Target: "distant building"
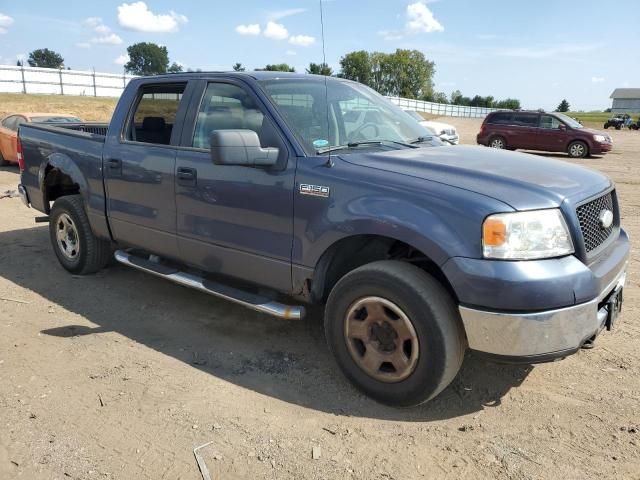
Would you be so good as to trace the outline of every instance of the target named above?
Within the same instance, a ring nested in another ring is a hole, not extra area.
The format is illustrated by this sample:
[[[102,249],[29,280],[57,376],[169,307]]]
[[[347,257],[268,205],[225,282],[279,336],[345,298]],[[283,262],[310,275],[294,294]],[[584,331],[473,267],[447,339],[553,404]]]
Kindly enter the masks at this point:
[[[617,113],[633,113],[640,112],[640,88],[616,88],[610,96],[612,100],[612,112]]]

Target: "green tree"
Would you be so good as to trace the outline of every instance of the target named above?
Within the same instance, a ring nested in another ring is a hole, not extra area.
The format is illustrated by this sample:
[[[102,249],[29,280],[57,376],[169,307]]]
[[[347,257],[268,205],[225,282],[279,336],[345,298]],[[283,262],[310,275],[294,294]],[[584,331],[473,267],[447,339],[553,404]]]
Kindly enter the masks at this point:
[[[167,48],[164,46],[160,46],[154,43],[141,42],[129,46],[127,50],[130,61],[126,63],[124,67],[127,72],[136,75],[142,75],[142,76],[166,73],[168,70],[169,60]]]
[[[256,69],[256,71],[272,71],[291,72],[295,72],[294,68],[285,63],[280,63],[282,64],[268,64],[262,69]]]
[[[244,66],[240,63],[235,63],[233,66],[233,70],[239,72],[243,72],[246,70]]]
[[[558,112],[567,112],[570,110],[570,106],[569,102],[565,99],[563,99],[558,106],[555,111]]]
[[[306,70],[307,74],[311,74],[329,76],[333,76],[333,70],[325,63],[320,63],[318,64],[311,62]]]
[[[518,99],[506,98],[508,99],[501,100],[497,102],[496,101],[495,108],[519,110],[521,107],[520,101]]]
[[[424,100],[436,103],[444,104],[448,104],[449,100],[447,96],[444,92],[433,92],[430,94],[428,94],[423,97]]]
[[[42,49],[37,49],[29,53],[28,62],[31,67],[52,68],[64,68],[64,60],[61,55],[47,48]]]
[[[175,62],[173,62],[169,67],[167,70],[168,73],[176,73],[183,72],[183,67],[177,63]]]
[[[340,59],[341,70],[339,74],[340,77],[355,81],[366,85],[371,86],[371,77],[372,73],[371,56],[368,52],[361,50],[348,53]]]

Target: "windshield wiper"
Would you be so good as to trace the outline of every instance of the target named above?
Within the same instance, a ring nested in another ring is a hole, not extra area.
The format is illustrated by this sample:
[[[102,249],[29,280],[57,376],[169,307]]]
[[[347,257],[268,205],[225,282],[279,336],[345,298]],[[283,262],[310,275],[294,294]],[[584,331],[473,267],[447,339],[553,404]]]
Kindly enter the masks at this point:
[[[344,145],[339,145],[327,147],[316,150],[317,155],[323,154],[341,150],[361,147],[366,146],[382,146],[391,144],[394,145],[398,145],[410,148],[417,148],[417,146],[412,144],[398,141],[390,140],[372,140],[370,141],[351,142]]]

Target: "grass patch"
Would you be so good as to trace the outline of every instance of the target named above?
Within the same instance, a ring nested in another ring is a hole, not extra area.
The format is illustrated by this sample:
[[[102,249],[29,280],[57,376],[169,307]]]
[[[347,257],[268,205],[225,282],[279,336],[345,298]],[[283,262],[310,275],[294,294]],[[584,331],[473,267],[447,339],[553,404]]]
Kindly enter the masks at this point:
[[[34,94],[8,93],[0,93],[0,118],[10,113],[31,112],[62,113],[75,115],[86,121],[109,122],[119,98],[58,95]]]
[[[566,112],[565,114],[571,117],[578,119],[582,123],[599,123],[604,124],[605,121],[613,116],[613,114],[609,112]]]

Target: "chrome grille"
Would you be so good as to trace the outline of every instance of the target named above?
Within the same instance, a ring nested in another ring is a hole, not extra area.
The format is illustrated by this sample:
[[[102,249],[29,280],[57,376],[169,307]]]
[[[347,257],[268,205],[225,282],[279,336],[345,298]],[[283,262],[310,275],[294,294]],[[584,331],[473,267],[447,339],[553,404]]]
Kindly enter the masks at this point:
[[[602,228],[600,221],[600,215],[602,211],[607,209],[614,213],[613,192],[610,192],[580,206],[576,210],[583,237],[586,250],[588,254],[593,251],[603,244],[613,233],[615,228],[615,221],[609,228]]]

